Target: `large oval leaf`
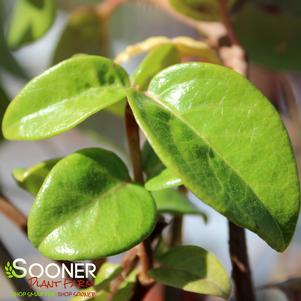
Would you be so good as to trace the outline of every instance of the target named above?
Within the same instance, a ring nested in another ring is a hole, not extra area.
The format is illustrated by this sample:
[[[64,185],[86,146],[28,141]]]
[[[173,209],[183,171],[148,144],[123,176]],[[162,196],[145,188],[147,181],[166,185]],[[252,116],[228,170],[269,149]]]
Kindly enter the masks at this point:
[[[29,0],[18,0],[15,5],[12,18],[11,23],[9,27],[8,38],[8,43],[11,48],[16,48],[22,46],[27,43],[33,42],[41,37],[47,32],[54,22],[56,10],[56,5],[54,0],[41,0],[37,1]]]
[[[150,271],[150,275],[156,280],[167,285],[182,289],[184,290],[201,294],[218,296],[225,299],[229,298],[231,290],[231,282],[226,272],[221,264],[213,254],[197,246],[179,246],[172,249],[159,257],[160,267],[154,269]]]
[[[143,187],[131,183],[125,165],[117,156],[108,151],[93,148],[79,151],[64,158],[55,165],[46,178],[37,196],[29,216],[28,229],[29,238],[42,254],[53,259],[71,260],[92,259],[112,255],[128,249],[140,242],[152,231],[156,217],[156,208],[152,197]]]
[[[93,114],[110,105],[125,98],[125,88],[128,84],[128,77],[125,71],[119,66],[115,64],[110,60],[105,58],[96,56],[80,55],[65,61],[53,67],[28,83],[12,102],[9,106],[4,117],[3,124],[3,130],[4,136],[8,139],[25,140],[34,140],[47,138],[59,134],[72,128]]]
[[[233,22],[236,33],[249,56],[252,61],[256,63],[270,68],[282,70],[301,70],[301,61],[300,57],[301,49],[301,19],[284,13],[282,14],[274,14],[263,11],[259,9],[253,4],[248,4],[237,14],[233,18]]]
[[[147,95],[133,91],[130,96],[130,104],[138,122],[155,150],[165,165],[183,180],[184,185],[191,189],[197,196],[235,223],[254,231],[276,250],[283,251],[289,243],[294,232],[299,211],[299,184],[295,162],[287,133],[276,111],[264,96],[241,75],[225,67],[203,63],[188,63],[171,67],[158,74],[151,82]]]

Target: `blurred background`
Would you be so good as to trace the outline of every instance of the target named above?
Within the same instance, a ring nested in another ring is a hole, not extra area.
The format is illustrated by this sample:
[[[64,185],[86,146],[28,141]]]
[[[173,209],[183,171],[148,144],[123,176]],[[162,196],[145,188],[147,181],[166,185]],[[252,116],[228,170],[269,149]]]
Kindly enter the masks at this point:
[[[19,41],[6,42],[14,6],[19,1],[1,0],[2,10],[0,49],[0,86],[11,101],[29,79],[41,73],[55,63],[77,52],[84,52],[105,55],[113,58],[128,45],[139,42],[151,36],[163,35],[169,37],[173,37],[186,35],[199,39],[200,35],[196,30],[160,8],[146,3],[148,1],[139,1],[118,6],[109,19],[95,20],[91,17],[88,22],[84,11],[79,7],[89,4],[101,4],[99,0],[57,0],[57,10],[53,25],[40,39],[18,46]],[[33,201],[33,197],[16,186],[11,174],[16,167],[28,167],[47,159],[63,156],[85,147],[99,146],[116,151],[125,162],[129,163],[126,144],[123,117],[109,112],[100,112],[75,129],[51,139],[32,142],[2,141],[0,145],[0,179],[2,192],[20,212],[27,216]],[[300,51],[297,56],[299,61],[289,62],[290,66],[281,66],[276,69],[272,62],[265,63],[262,50],[252,63],[250,73],[252,80],[274,104],[281,114],[292,140],[299,167],[301,167],[301,138],[300,134],[301,124],[300,106],[301,80],[298,70],[301,63]],[[289,248],[282,254],[275,252],[263,241],[251,232],[247,233],[249,252],[255,285],[260,286],[267,283],[283,281],[291,277],[301,277],[301,226],[300,221],[295,236]],[[226,219],[195,198],[190,195],[192,201],[208,214],[209,220],[206,225],[200,216],[185,216],[183,230],[183,243],[188,244],[199,245],[215,253],[230,273],[231,269],[228,251],[228,233]],[[21,257],[26,259],[28,263],[32,262],[46,263],[50,261],[40,255],[27,239],[24,233],[8,218],[0,211],[0,236],[1,242],[0,257],[5,259],[8,253],[14,258]],[[11,295],[16,290],[0,269],[0,301],[19,300]],[[259,300],[283,301],[288,299],[279,289],[259,290]],[[124,66],[131,73],[141,58],[139,55]],[[292,27],[289,31],[290,35],[300,27]],[[301,43],[300,30],[294,39],[300,38],[297,43]],[[5,100],[5,96],[1,94],[1,102]],[[43,300],[54,300],[51,298],[43,297]],[[298,18],[291,14],[290,19]],[[58,298],[63,301],[70,298]],[[120,260],[114,257],[112,261]],[[24,20],[28,17],[23,15]]]

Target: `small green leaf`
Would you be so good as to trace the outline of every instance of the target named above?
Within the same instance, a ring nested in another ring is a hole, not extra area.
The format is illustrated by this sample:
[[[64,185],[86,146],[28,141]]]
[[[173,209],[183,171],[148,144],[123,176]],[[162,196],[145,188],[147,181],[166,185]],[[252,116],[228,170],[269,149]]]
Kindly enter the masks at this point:
[[[34,41],[38,39],[44,35],[50,28],[55,20],[56,8],[54,0],[18,0],[15,5],[11,21],[9,28],[8,37],[8,43],[11,48],[17,48],[26,44]]]
[[[125,98],[125,89],[128,85],[128,77],[125,71],[119,66],[115,64],[110,60],[102,57],[84,55],[80,55],[65,61],[53,67],[28,83],[12,102],[9,106],[5,114],[3,121],[3,134],[7,139],[24,140],[34,140],[47,138],[59,134],[72,128],[92,115],[104,108]]]
[[[169,213],[177,215],[189,214],[194,215],[199,215],[203,217],[204,221],[207,221],[207,215],[204,213],[187,198],[183,194],[176,190],[170,189],[166,189],[158,191],[152,191],[152,195],[155,201],[158,211],[162,213]]]
[[[208,295],[218,296],[225,299],[229,298],[231,291],[231,282],[226,272],[221,264],[213,254],[197,246],[179,246],[172,249],[159,257],[160,267],[154,269],[150,271],[150,276],[161,283],[188,291]]]
[[[299,183],[296,166],[289,138],[282,122],[276,110],[260,92],[242,76],[228,68],[206,63],[188,63],[169,67],[154,77],[146,94],[135,92],[129,93],[129,102],[136,118],[152,146],[164,164],[173,172],[182,179],[183,183],[187,187],[202,200],[235,223],[256,233],[261,237],[274,249],[282,251],[287,247],[294,233],[299,212],[300,202]]]
[[[136,283],[137,271],[135,270],[131,272],[121,284],[118,288],[117,292],[114,295],[111,300],[112,301],[129,301],[133,295],[134,291],[135,283]]]
[[[301,49],[301,19],[284,13],[282,14],[274,14],[263,11],[257,8],[253,3],[244,6],[242,10],[233,17],[233,23],[236,33],[249,56],[252,61],[260,65],[277,70],[301,70],[301,61],[300,57]]]
[[[83,9],[79,9],[72,13],[67,22],[63,30],[53,55],[52,63],[56,64],[78,53],[81,53],[107,56],[107,25],[97,12],[93,7]]]
[[[154,226],[156,218],[156,207],[150,194],[140,185],[131,183],[126,166],[117,156],[110,152],[100,149],[93,148],[79,151],[66,157],[58,162],[52,169],[46,178],[37,196],[30,213],[28,224],[28,234],[29,238],[42,254],[50,258],[60,260],[79,260],[100,258],[119,253],[132,247],[137,244],[149,235]]]
[[[97,290],[106,288],[110,283],[111,281],[122,273],[123,269],[120,265],[109,262],[105,262],[101,267],[96,276],[95,281],[95,285],[97,288]]]
[[[150,51],[150,52],[146,57],[140,64],[134,74],[132,75],[131,79],[133,83],[139,90],[143,90],[147,89],[149,83],[154,76],[159,72],[169,66],[180,62],[181,60],[180,54],[176,47],[172,43],[166,44],[161,45]]]
[[[158,174],[159,175],[154,176],[148,180],[145,184],[145,188],[150,191],[156,191],[168,188],[176,187],[182,185],[183,183],[181,179],[175,175],[172,171],[168,169],[165,169]]]
[[[19,186],[23,188],[25,190],[34,195],[36,195],[37,194],[45,179],[48,174],[53,167],[61,158],[58,158],[54,159],[48,160],[37,164],[32,167],[27,169],[23,169],[19,168],[14,170],[13,173],[14,178]]]

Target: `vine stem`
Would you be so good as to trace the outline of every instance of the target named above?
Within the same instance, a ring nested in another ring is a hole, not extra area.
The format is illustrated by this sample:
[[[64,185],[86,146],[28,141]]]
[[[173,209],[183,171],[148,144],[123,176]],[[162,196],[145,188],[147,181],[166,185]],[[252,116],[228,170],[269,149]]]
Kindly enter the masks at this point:
[[[232,267],[232,276],[235,286],[235,291],[236,301],[255,301],[256,299],[252,277],[251,269],[249,263],[245,229],[240,227],[229,221],[229,250]],[[242,74],[243,76],[248,77],[248,63],[246,54],[239,41],[236,35],[231,22],[228,10],[228,0],[219,0],[220,4],[220,10],[222,21],[226,29],[229,45],[225,47],[220,47],[220,55],[225,65]]]
[[[133,167],[133,171],[134,181],[144,185],[142,164],[141,161],[140,140],[139,131],[139,127],[135,119],[131,109],[127,102],[125,113],[125,119],[127,138],[131,160]],[[153,259],[151,247],[150,240],[147,239],[142,242],[136,247],[137,252],[140,262],[140,270],[138,278],[139,279],[133,298],[130,300],[142,300],[142,298],[148,291],[154,283],[153,279],[150,278],[148,274],[149,269],[153,266]]]

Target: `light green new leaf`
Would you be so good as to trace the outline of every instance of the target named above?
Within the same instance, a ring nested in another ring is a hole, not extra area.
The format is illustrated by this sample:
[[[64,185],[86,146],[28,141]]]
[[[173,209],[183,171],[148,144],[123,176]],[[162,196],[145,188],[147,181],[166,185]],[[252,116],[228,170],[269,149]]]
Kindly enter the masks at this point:
[[[100,268],[96,276],[95,281],[95,285],[97,288],[97,290],[105,288],[109,285],[111,281],[122,273],[123,269],[120,265],[109,262],[105,262]]]
[[[114,255],[130,248],[137,244],[149,235],[154,226],[156,218],[156,207],[150,194],[142,187],[137,184],[131,184],[127,169],[123,162],[113,153],[100,149],[92,148],[79,151],[66,157],[58,162],[52,169],[46,178],[37,196],[30,213],[28,224],[28,234],[29,238],[42,254],[50,258],[60,260],[77,260],[92,259]]]
[[[133,83],[139,90],[143,90],[147,89],[149,83],[154,76],[159,72],[169,66],[178,63],[180,63],[181,59],[180,54],[176,46],[170,43],[171,44],[165,44],[161,45],[150,51],[150,52],[138,67],[134,74],[132,75],[131,79]]]
[[[166,285],[201,294],[217,296],[225,299],[229,298],[231,290],[231,282],[226,272],[221,264],[213,254],[197,246],[177,246],[159,257],[160,267],[154,269],[150,271],[150,276],[154,278],[157,281]]]
[[[17,48],[26,44],[34,41],[38,39],[44,35],[48,31],[52,25],[55,19],[56,11],[56,5],[54,0],[17,0],[14,9],[11,21],[9,28],[8,37],[8,43],[11,48]]]
[[[162,213],[170,213],[176,215],[181,215],[185,214],[198,215],[202,216],[205,222],[207,221],[207,215],[204,213],[187,198],[183,194],[176,190],[170,189],[166,189],[158,191],[152,191],[152,195],[155,201],[158,211]]]
[[[253,4],[245,5],[241,11],[233,17],[233,23],[236,33],[249,56],[252,61],[260,65],[277,70],[301,70],[301,61],[300,57],[301,49],[301,19],[284,13],[282,14],[274,14],[262,11]]]
[[[13,172],[13,176],[18,185],[25,190],[34,195],[36,195],[37,194],[45,179],[48,174],[53,167],[61,158],[57,158],[41,162],[27,169],[21,168],[15,169]]]
[[[107,25],[103,19],[102,21],[96,9],[92,8],[80,9],[74,12],[69,18],[63,30],[53,55],[52,63],[56,64],[78,53],[90,54],[107,56]]]
[[[159,173],[159,174],[154,176],[148,180],[145,184],[145,188],[150,191],[156,191],[168,188],[176,187],[182,185],[183,185],[183,183],[181,179],[175,175],[172,171],[168,169],[164,169],[164,170]]]
[[[47,138],[59,134],[72,128],[90,116],[114,103],[115,103],[125,98],[125,89],[128,85],[128,77],[125,71],[119,66],[115,64],[110,60],[102,57],[85,55],[80,55],[67,60],[53,67],[28,83],[16,97],[9,106],[4,117],[2,126],[4,135],[7,139],[24,140],[34,140]]]
[[[289,139],[283,124],[276,110],[260,92],[241,75],[225,67],[204,63],[188,63],[171,67],[158,74],[151,82],[147,94],[132,91],[129,98],[131,107],[137,120],[155,151],[166,166],[177,176],[181,178],[185,186],[210,206],[214,208],[235,223],[256,233],[261,237],[274,249],[282,251],[287,247],[293,235],[298,217],[300,202],[299,183],[296,166]]]
[[[137,273],[137,271],[135,270],[133,271],[132,271],[120,285],[118,288],[117,292],[116,292],[111,300],[112,301],[129,301],[133,295],[134,293],[134,289],[136,281]]]

